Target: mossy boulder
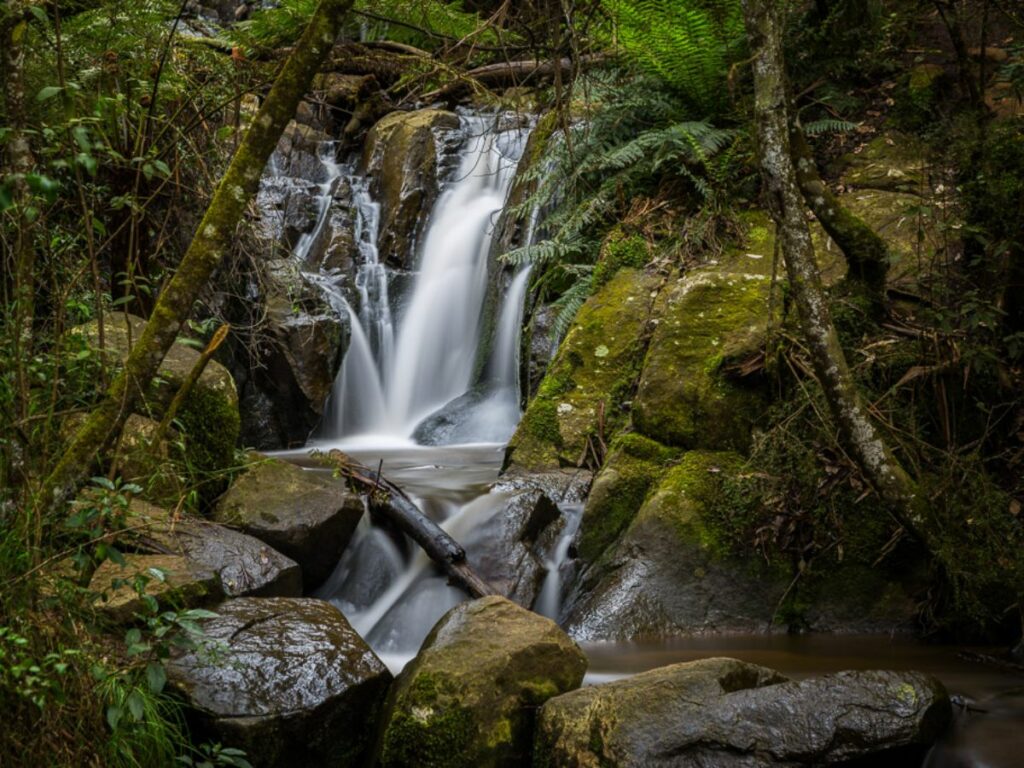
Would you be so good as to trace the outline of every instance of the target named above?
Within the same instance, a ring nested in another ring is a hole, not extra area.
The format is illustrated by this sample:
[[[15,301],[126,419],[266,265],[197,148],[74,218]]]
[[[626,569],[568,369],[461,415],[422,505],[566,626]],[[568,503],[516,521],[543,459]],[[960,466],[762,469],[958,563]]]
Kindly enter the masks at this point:
[[[128,510],[127,525],[129,532],[124,538],[128,545],[141,551],[167,552],[184,557],[199,570],[215,572],[219,578],[221,590],[226,597],[257,596],[300,596],[302,591],[302,575],[298,564],[254,537],[191,515],[178,515],[138,499],[132,499]]]
[[[189,484],[186,469],[176,448],[177,432],[170,428],[158,440],[159,425],[157,421],[132,413],[124,424],[116,450],[118,472],[124,482],[135,484],[142,488],[141,495],[152,502],[176,507],[188,491]]]
[[[132,622],[137,616],[148,614],[143,595],[155,597],[161,610],[169,608],[183,609],[212,604],[223,597],[220,578],[214,570],[186,556],[174,554],[131,554],[123,555],[124,563],[106,560],[95,570],[88,588],[97,595],[95,606],[108,620],[120,623]]]
[[[637,234],[628,234],[620,227],[616,227],[606,236],[601,248],[598,260],[593,273],[593,281],[595,286],[603,286],[622,268],[642,269],[646,266],[651,257],[650,247],[645,239]]]
[[[215,473],[232,465],[239,432],[240,419],[235,384],[228,370],[215,361],[210,361],[187,397],[176,417],[185,438],[185,458],[191,470],[201,473]],[[90,348],[97,351],[108,366],[118,367],[127,356],[132,346],[142,334],[146,320],[126,313],[110,313],[104,317],[102,348],[100,344],[99,322],[95,320],[72,329],[71,333],[84,338]],[[159,419],[172,398],[193,369],[200,355],[197,351],[179,342],[172,346],[163,361],[145,399],[146,415]]]
[[[759,559],[746,560],[733,556],[723,517],[730,513],[728,498],[723,498],[725,477],[741,471],[741,458],[734,453],[689,451],[664,475],[618,541],[595,561],[584,568],[567,603],[567,627],[574,637],[585,639],[628,639],[637,637],[712,632],[763,632],[772,630],[773,615],[791,577],[788,572],[769,568]]]
[[[190,710],[189,721],[194,736],[242,749],[255,768],[306,768],[310,766],[362,766],[371,746],[381,707],[392,677],[388,670],[335,607],[325,601],[295,598],[240,598],[222,603],[216,609],[217,617],[201,622],[207,645],[222,648],[214,658],[201,649],[175,652],[167,666],[170,687],[184,698]]]
[[[620,681],[589,687],[551,699],[540,712],[534,765],[540,768],[653,768],[686,765],[726,768],[764,768],[801,765],[837,765],[847,760],[881,758],[898,750],[905,761],[891,764],[918,764],[925,750],[940,736],[952,716],[947,692],[935,678],[916,672],[863,671],[849,672],[792,682],[773,670],[731,659],[713,658],[656,669]]]
[[[586,667],[586,658],[580,650],[553,622],[521,608],[501,597],[487,597],[455,607],[436,624],[417,655],[397,678],[388,698],[386,721],[378,762],[385,768],[408,766],[423,768],[518,766],[529,765],[536,709],[550,698],[580,686]]]
[[[578,464],[589,439],[599,431],[603,421],[605,436],[611,435],[625,422],[629,401],[638,375],[651,308],[660,283],[659,278],[631,268],[624,268],[587,300],[577,315],[509,444],[510,464],[518,469],[543,471]]]
[[[724,273],[701,270],[682,277],[658,304],[658,324],[649,345],[632,410],[633,424],[639,432],[664,444],[689,448],[745,451],[749,445],[751,429],[766,404],[760,389],[726,373],[727,366],[756,353],[764,344],[769,314],[770,279],[758,274]]]
[[[616,540],[618,536],[631,522],[644,503],[648,493],[667,470],[669,462],[678,457],[679,452],[635,433],[627,433],[614,440],[601,470],[594,480],[581,520],[579,539],[579,554],[585,561],[592,562]]]
[[[305,470],[286,461],[263,458],[255,461],[221,498],[212,514],[215,521],[234,527],[264,542],[298,563],[302,569],[304,586],[308,589],[315,588],[332,572],[349,541],[364,511],[362,499],[349,491],[344,481],[325,472]]]
[[[419,240],[426,217],[422,213],[430,210],[438,194],[442,173],[438,166],[444,145],[440,131],[451,131],[459,127],[459,117],[453,113],[435,109],[424,109],[409,112],[397,111],[384,116],[368,132],[364,146],[363,165],[371,179],[371,191],[381,206],[378,245],[381,260],[399,268],[410,269],[414,266],[414,244]]]

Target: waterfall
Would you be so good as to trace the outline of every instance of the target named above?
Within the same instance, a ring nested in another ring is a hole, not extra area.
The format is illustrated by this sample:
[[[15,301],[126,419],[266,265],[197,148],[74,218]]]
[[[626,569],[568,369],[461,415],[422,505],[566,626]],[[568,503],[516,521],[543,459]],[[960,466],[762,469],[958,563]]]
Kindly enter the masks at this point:
[[[500,129],[491,118],[464,115],[461,119],[464,139],[455,173],[438,198],[430,214],[420,250],[418,273],[396,323],[393,319],[387,271],[380,262],[376,246],[379,206],[370,199],[365,178],[352,181],[357,235],[361,264],[356,280],[360,310],[344,309],[354,321],[351,343],[334,386],[325,423],[317,439],[324,441],[372,436],[408,441],[423,419],[468,393],[472,386],[488,284],[492,237],[528,133],[523,128]],[[490,387],[487,396],[474,399],[464,420],[474,425],[471,433],[506,440],[518,419],[517,348],[528,273],[522,270],[512,282],[497,324],[494,351],[487,370]]]

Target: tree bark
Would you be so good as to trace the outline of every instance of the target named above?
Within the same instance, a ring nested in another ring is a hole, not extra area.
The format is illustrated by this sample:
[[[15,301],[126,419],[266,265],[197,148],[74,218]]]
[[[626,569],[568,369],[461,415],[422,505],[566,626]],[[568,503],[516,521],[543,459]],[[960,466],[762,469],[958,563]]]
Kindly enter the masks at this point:
[[[64,454],[44,482],[38,503],[51,507],[67,500],[95,462],[119,432],[126,418],[141,401],[160,364],[192,310],[193,303],[227,251],[246,206],[257,191],[263,168],[315,75],[331,51],[341,23],[353,0],[321,0],[303,35],[288,58],[231,161],[175,274],[162,290],[148,322],[104,398],[72,438]]]
[[[783,47],[782,0],[743,0],[747,36],[752,53],[755,95],[755,115],[760,163],[771,214],[775,221],[791,291],[813,367],[822,387],[831,412],[847,449],[879,496],[890,506],[900,523],[912,534],[921,539],[921,503],[915,483],[900,465],[870,419],[850,371],[833,324],[815,258],[804,206],[790,152],[789,129]]]
[[[848,278],[858,282],[864,287],[875,305],[879,308],[884,301],[886,281],[890,257],[888,247],[882,238],[860,218],[844,207],[820,177],[812,152],[798,120],[794,119],[790,125],[790,137],[792,156],[795,162],[796,178],[805,201],[826,232],[843,252],[848,266]]]
[[[18,417],[24,420],[29,414],[29,385],[25,364],[32,354],[35,290],[35,254],[29,210],[31,199],[27,178],[36,164],[26,133],[24,69],[25,51],[24,44],[28,26],[28,5],[22,0],[11,0],[7,5],[2,31],[4,84],[3,88],[7,121],[11,132],[7,142],[7,169],[11,175],[16,220],[11,251],[11,263],[13,310],[12,339],[14,352],[18,410]]]

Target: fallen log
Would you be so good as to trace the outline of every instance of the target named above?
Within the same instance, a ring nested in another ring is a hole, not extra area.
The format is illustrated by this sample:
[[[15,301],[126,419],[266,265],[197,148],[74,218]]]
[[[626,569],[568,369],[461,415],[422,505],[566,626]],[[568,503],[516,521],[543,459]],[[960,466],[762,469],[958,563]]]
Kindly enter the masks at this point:
[[[574,62],[568,57],[557,59],[528,59],[490,64],[471,69],[461,74],[457,80],[424,96],[425,101],[443,100],[451,98],[463,90],[475,86],[517,86],[536,79],[553,77],[557,73],[567,79],[573,74],[574,66],[581,68],[595,64],[607,59],[609,55],[602,53],[584,55]]]
[[[372,470],[341,451],[333,449],[322,456],[360,492],[367,494],[371,511],[381,514],[417,543],[423,550],[447,575],[450,582],[475,598],[498,594],[494,589],[481,579],[467,562],[465,549],[419,509],[400,487],[391,482],[378,471]]]

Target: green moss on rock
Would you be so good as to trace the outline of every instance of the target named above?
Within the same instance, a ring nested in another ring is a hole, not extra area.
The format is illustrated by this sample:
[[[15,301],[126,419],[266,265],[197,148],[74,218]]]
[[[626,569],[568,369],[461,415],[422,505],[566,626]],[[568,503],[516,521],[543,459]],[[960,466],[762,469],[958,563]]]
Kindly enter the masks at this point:
[[[521,469],[537,470],[576,465],[586,445],[587,439],[597,431],[604,409],[605,434],[613,434],[625,421],[625,402],[613,398],[613,392],[620,397],[632,389],[643,348],[643,339],[658,279],[631,268],[623,268],[583,305],[509,445],[512,463]],[[621,386],[625,377],[630,386]]]
[[[185,443],[184,460],[189,470],[201,479],[232,466],[240,428],[238,398],[233,379],[227,369],[215,361],[210,361],[183,404],[176,417],[182,426]],[[111,313],[105,317],[102,349],[99,343],[99,324],[94,320],[69,332],[98,352],[107,365],[118,368],[127,356],[130,349],[140,337],[146,321],[138,317],[122,313]],[[199,357],[199,352],[179,343],[173,345],[164,358],[157,375],[146,395],[144,406],[147,415],[159,420],[170,401],[194,367]],[[209,486],[205,495],[212,496],[222,489]]]
[[[636,234],[628,235],[619,227],[615,227],[608,235],[602,245],[598,262],[595,267],[593,275],[593,286],[598,287],[603,286],[622,268],[642,269],[647,263],[650,257],[649,246],[644,238]]]
[[[579,648],[551,621],[519,607],[502,597],[488,597],[458,606],[439,621],[425,641],[418,656],[405,667],[389,694],[385,728],[380,745],[379,764],[385,768],[437,768],[515,766],[527,764],[532,750],[535,710],[551,697],[579,687],[587,662]]]
[[[678,456],[678,452],[635,433],[621,435],[613,442],[608,456],[592,487],[581,522],[579,551],[584,560],[592,562],[607,548],[630,523],[643,504],[649,491],[666,471],[669,463]]]
[[[665,444],[688,448],[747,450],[751,428],[765,405],[759,389],[730,379],[722,372],[725,365],[756,352],[763,344],[767,323],[770,280],[762,275],[700,271],[680,279],[658,309],[658,324],[649,346],[633,408],[633,422],[638,431]]]

